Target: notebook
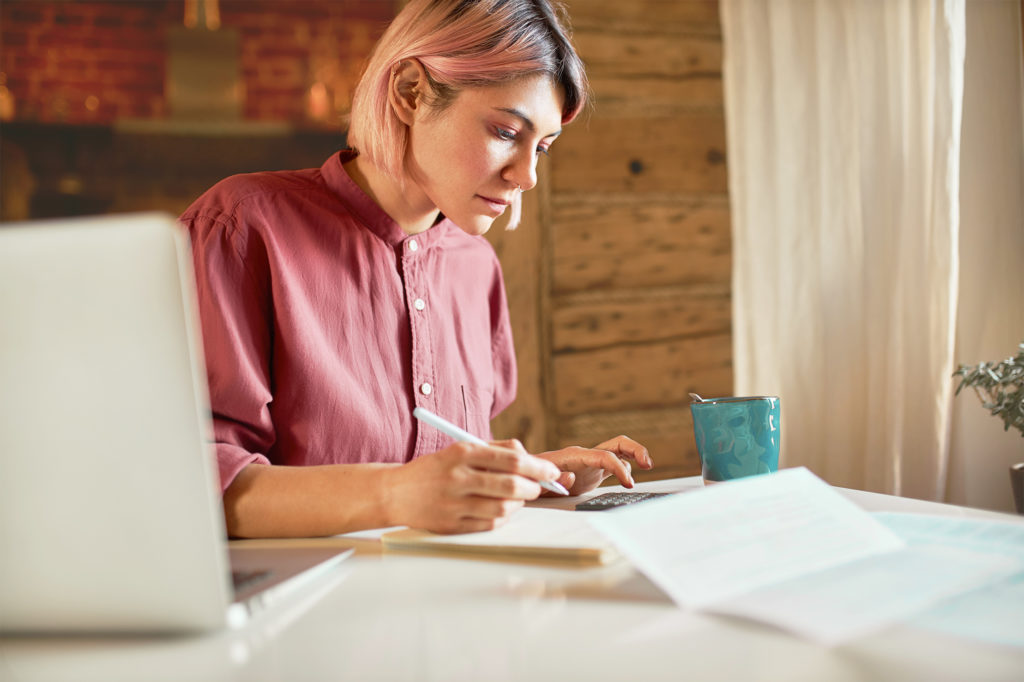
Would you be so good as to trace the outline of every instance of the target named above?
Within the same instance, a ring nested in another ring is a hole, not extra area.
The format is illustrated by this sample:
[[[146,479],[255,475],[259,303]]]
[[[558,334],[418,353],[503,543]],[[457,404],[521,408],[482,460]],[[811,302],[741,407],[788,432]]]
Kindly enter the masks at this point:
[[[587,515],[566,510],[525,507],[515,512],[500,528],[489,531],[449,535],[409,528],[390,531],[381,536],[382,543],[386,549],[404,551],[454,553],[464,556],[507,559],[536,560],[584,565],[613,563],[622,557],[611,543],[589,525],[586,519]]]
[[[187,236],[171,217],[158,214],[139,214],[0,225],[0,632],[183,632],[241,625],[254,612],[333,572],[350,551],[335,548],[229,549],[226,539],[215,460],[211,449],[208,398]],[[236,591],[231,582],[233,572],[247,583]]]

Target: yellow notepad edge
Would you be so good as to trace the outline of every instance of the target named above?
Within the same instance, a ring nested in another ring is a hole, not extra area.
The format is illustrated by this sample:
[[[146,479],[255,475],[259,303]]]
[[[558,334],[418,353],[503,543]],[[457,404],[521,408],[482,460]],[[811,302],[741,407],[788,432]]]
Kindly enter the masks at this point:
[[[416,529],[404,529],[385,533],[380,540],[386,549],[406,552],[429,553],[451,553],[466,556],[478,555],[482,557],[491,558],[533,559],[578,564],[592,564],[605,565],[620,559],[621,555],[612,546],[592,547],[531,546],[519,545],[466,543],[459,541],[459,535],[444,535]]]

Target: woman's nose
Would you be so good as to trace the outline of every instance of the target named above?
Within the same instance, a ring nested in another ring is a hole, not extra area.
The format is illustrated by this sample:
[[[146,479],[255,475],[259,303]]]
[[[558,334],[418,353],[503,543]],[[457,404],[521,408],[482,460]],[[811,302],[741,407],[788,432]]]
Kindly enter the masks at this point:
[[[518,156],[506,170],[505,178],[516,185],[524,192],[531,189],[537,185],[537,175],[536,171],[537,155],[524,153]]]

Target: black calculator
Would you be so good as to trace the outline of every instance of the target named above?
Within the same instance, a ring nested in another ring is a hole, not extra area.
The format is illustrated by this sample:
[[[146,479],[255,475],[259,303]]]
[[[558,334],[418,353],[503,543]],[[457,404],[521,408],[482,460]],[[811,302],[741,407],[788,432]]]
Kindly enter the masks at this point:
[[[599,495],[579,503],[575,507],[575,511],[601,511],[639,502],[666,495],[672,493],[656,492],[617,492],[615,493],[607,493]]]

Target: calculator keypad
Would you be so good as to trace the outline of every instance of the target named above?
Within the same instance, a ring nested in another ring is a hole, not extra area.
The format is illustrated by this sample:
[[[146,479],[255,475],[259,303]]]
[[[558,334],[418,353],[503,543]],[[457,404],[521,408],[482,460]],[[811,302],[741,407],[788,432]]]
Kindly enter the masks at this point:
[[[605,493],[579,503],[575,507],[575,511],[601,511],[625,505],[639,502],[666,495],[671,493],[645,492],[620,492],[618,493]]]

